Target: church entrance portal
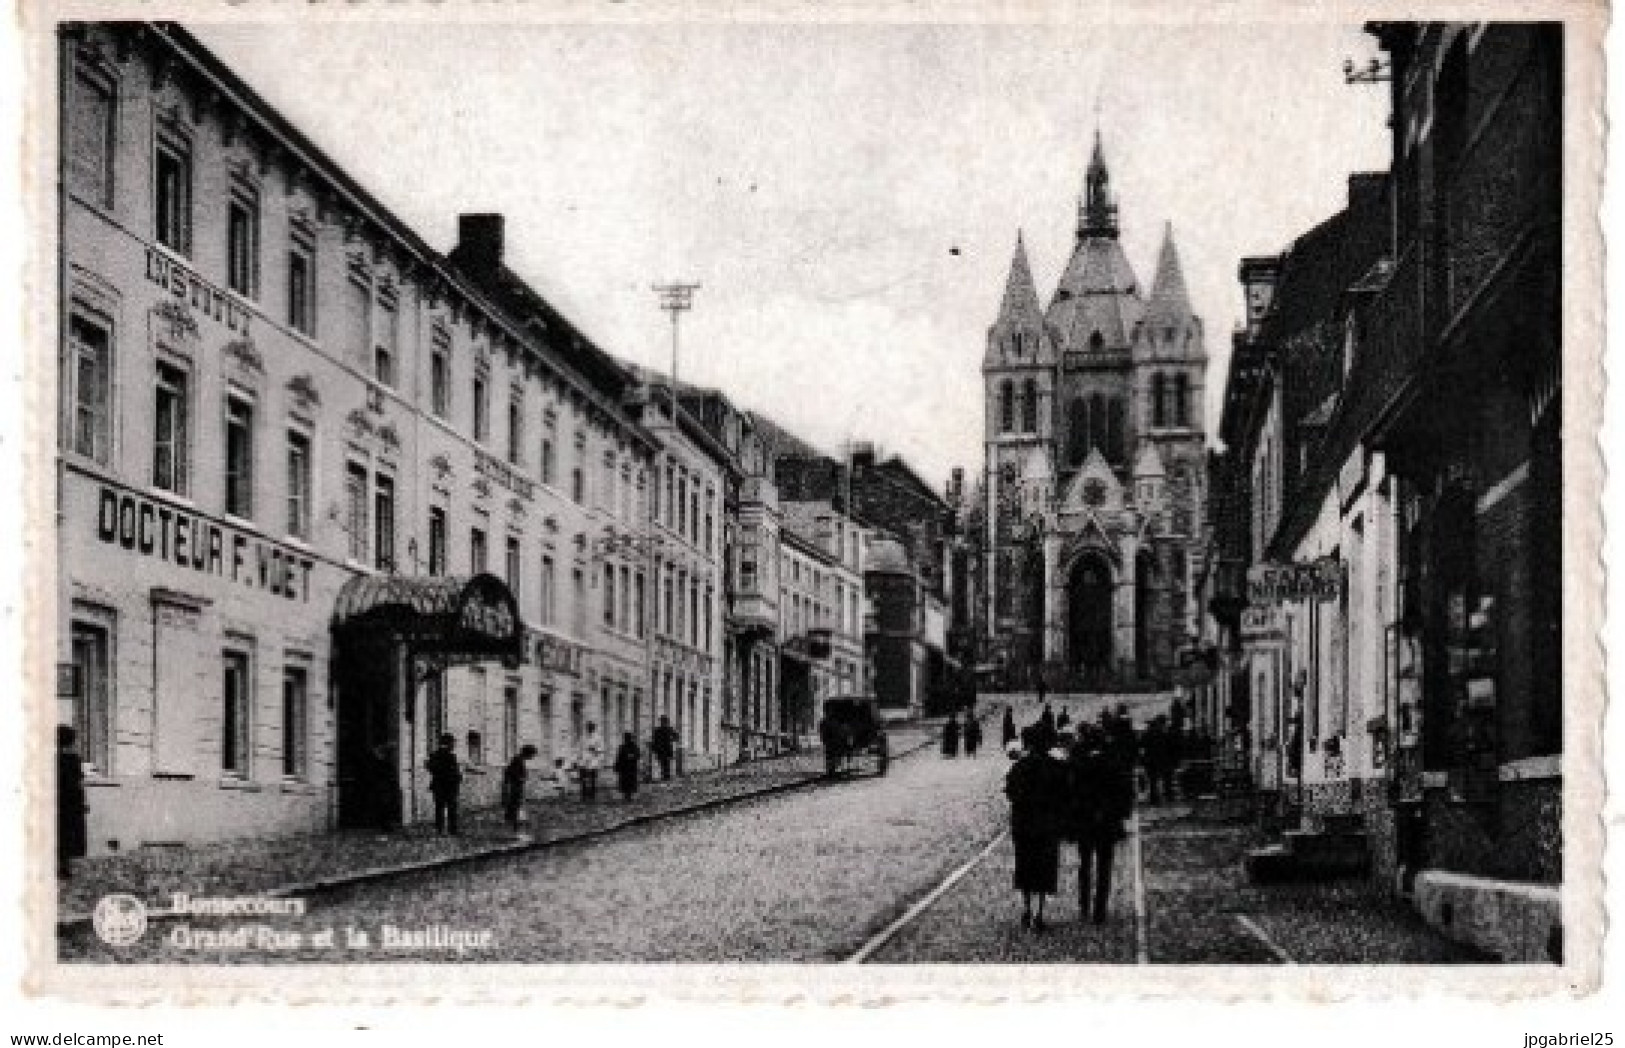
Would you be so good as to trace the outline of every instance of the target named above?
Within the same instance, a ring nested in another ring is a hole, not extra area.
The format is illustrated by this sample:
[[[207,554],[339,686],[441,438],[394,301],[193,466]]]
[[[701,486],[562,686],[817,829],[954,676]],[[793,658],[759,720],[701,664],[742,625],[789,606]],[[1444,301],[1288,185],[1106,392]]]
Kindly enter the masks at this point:
[[[1084,555],[1073,568],[1068,588],[1069,658],[1073,669],[1086,675],[1097,675],[1109,671],[1112,656],[1113,590],[1110,566],[1099,555]]]

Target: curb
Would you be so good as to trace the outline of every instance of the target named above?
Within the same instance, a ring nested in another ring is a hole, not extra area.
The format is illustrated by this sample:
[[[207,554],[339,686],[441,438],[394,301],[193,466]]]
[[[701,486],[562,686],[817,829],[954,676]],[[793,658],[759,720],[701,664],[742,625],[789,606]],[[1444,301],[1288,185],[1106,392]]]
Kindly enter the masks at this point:
[[[667,819],[701,813],[739,802],[785,793],[829,780],[821,772],[741,793],[714,797],[661,811],[640,813],[606,825],[544,840],[518,840],[436,858],[358,870],[304,882],[298,882],[247,894],[267,898],[283,898],[317,896],[331,891],[474,862],[507,857],[591,840]],[[56,925],[58,935],[91,924],[92,914],[82,913],[57,918]],[[929,737],[893,755],[894,760],[912,755],[933,745],[935,738]],[[147,913],[148,921],[160,921],[182,916],[169,910],[154,910]]]

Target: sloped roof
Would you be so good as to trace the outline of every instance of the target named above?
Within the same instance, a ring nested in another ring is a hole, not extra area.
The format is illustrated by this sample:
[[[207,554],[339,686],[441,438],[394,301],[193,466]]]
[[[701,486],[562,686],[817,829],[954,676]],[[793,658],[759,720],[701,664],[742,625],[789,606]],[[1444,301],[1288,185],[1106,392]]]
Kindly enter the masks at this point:
[[[1133,475],[1137,478],[1162,477],[1166,476],[1166,471],[1160,454],[1155,443],[1151,441],[1145,441],[1142,445],[1134,466]]]
[[[1144,310],[1137,279],[1120,244],[1115,238],[1087,237],[1078,241],[1046,314],[1047,321],[1056,330],[1062,350],[1085,351],[1090,347],[1092,334],[1099,332],[1104,350],[1118,350],[1128,348],[1135,323],[1139,323]]]
[[[1187,288],[1175,242],[1171,222],[1165,228],[1165,233],[1159,256],[1151,293],[1146,303],[1145,317],[1146,323],[1156,326],[1182,324],[1193,316]]]
[[[991,330],[984,362],[989,365],[1004,363],[1001,347],[1007,344],[1005,337],[1014,331],[1034,335],[1033,359],[1022,363],[1046,364],[1053,361],[1053,348],[1047,334],[1022,235],[1019,233],[998,316]]]

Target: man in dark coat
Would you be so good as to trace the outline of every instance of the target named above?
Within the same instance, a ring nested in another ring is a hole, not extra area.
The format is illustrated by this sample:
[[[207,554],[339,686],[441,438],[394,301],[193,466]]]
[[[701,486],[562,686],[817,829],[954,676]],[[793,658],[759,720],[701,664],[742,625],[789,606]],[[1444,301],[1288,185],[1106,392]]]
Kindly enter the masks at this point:
[[[943,756],[947,758],[954,758],[958,756],[961,732],[961,727],[956,714],[950,714],[950,718],[944,726],[941,744]]]
[[[455,836],[460,834],[458,823],[458,802],[462,777],[460,765],[453,748],[456,741],[451,733],[441,735],[437,749],[431,753],[425,766],[430,776],[429,786],[435,809],[435,824],[437,833],[448,833]]]
[[[82,760],[77,751],[77,731],[71,726],[59,725],[57,729],[57,866],[59,879],[68,879],[71,875],[72,860],[84,856],[87,851],[87,807]]]
[[[613,765],[613,769],[617,779],[617,787],[624,800],[629,801],[635,796],[638,786],[638,769],[640,756],[637,744],[632,732],[624,732],[622,741],[617,750]]]
[[[507,765],[504,771],[502,786],[502,799],[505,821],[511,829],[518,830],[525,797],[525,785],[528,773],[527,762],[537,754],[536,746],[527,744],[522,747]]]
[[[672,767],[677,741],[677,734],[670,722],[669,716],[661,716],[659,725],[653,731],[651,741],[651,751],[659,768],[662,781],[670,781],[672,772]]]
[[[1116,843],[1125,837],[1125,822],[1132,811],[1134,790],[1130,773],[1121,764],[1108,746],[1105,734],[1097,727],[1084,725],[1070,758],[1070,834],[1077,842],[1079,850],[1079,911],[1089,913],[1094,923],[1103,923],[1106,915]]]
[[[1151,722],[1144,734],[1141,746],[1143,763],[1145,768],[1149,786],[1150,802],[1154,804],[1171,800],[1174,761],[1173,740],[1168,730],[1167,717],[1158,714]]]
[[[1011,744],[1017,740],[1018,734],[1013,711],[1013,707],[1007,705],[1003,715],[1002,728],[1001,746],[1007,749]]]
[[[964,746],[967,757],[973,758],[977,755],[982,739],[982,728],[978,717],[973,713],[968,715],[965,723],[963,735]]]
[[[1035,726],[1036,733],[1036,744],[1041,748],[1047,750],[1054,747],[1057,738],[1056,719],[1052,708],[1047,703]]]
[[[1015,855],[1013,886],[1022,893],[1023,907],[1021,926],[1042,933],[1045,928],[1043,917],[1045,897],[1057,891],[1060,837],[1063,831],[1068,778],[1065,767],[1041,746],[1036,727],[1029,727],[1022,735],[1026,751],[1007,773],[1005,791],[1011,803],[1011,832]],[[1035,916],[1033,902],[1036,895],[1037,911]]]

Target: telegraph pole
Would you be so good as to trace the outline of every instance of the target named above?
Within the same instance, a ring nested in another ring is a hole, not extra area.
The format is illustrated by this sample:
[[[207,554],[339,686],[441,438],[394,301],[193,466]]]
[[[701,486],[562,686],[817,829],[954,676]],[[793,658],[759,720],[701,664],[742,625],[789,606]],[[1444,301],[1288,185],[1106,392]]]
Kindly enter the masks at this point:
[[[678,347],[679,315],[692,308],[692,293],[702,285],[696,282],[673,282],[651,286],[659,297],[661,309],[669,313],[671,318],[671,368],[670,372],[671,414],[673,425],[677,424],[678,396]]]

